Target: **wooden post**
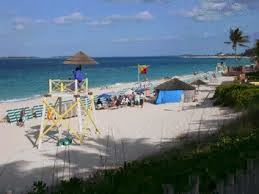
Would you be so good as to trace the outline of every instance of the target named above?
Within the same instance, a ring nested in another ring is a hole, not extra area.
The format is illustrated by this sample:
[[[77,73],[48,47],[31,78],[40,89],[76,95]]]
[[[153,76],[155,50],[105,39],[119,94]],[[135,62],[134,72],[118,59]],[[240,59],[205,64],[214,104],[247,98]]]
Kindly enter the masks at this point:
[[[64,84],[61,80],[60,87],[60,92],[64,92]]]
[[[58,104],[59,107],[59,111],[58,109],[59,115],[62,115],[62,97],[58,97],[59,105]],[[62,123],[59,127],[57,126],[58,127],[59,139],[61,139],[62,135],[62,129],[63,131],[62,127]]]
[[[181,94],[181,100],[179,104],[179,111],[182,111],[184,108],[184,94]]]
[[[94,96],[93,94],[90,95],[90,99],[91,105],[90,103],[91,109],[90,109],[92,113],[92,118],[97,126],[96,114],[95,111]]]
[[[79,94],[78,93],[78,80],[75,80],[75,95]]]
[[[82,122],[82,114],[80,100],[80,96],[76,96],[77,108],[77,112],[78,116],[77,114],[78,118],[79,129],[80,139],[81,137],[80,141],[80,145],[82,142],[82,133],[83,129]]]
[[[49,94],[53,93],[52,92],[52,81],[53,80],[49,79]]]
[[[137,72],[138,76],[138,85],[140,83],[139,72],[140,74],[139,69],[139,63],[137,67],[138,68]]]
[[[85,81],[85,85],[86,93],[88,93],[88,78],[86,78]]]
[[[41,148],[42,140],[43,137],[42,136],[44,129],[45,114],[46,110],[46,106],[44,102],[46,99],[45,97],[43,100],[43,105],[42,116],[40,130],[38,141],[38,149],[40,149]]]

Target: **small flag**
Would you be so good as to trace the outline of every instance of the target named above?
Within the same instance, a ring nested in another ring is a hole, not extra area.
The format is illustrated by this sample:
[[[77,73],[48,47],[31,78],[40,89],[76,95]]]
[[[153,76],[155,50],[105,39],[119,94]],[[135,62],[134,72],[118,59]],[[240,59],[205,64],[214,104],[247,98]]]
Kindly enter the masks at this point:
[[[139,70],[139,73],[142,74],[147,74],[148,70],[148,65],[140,65],[138,66]]]

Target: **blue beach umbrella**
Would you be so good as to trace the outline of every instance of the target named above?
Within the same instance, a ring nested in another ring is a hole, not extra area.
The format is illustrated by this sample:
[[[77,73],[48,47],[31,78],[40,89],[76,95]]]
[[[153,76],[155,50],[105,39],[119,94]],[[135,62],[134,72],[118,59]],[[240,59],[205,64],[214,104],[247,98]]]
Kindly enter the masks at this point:
[[[100,95],[99,94],[98,98],[103,99],[101,98],[108,99],[112,97],[113,96],[107,93],[104,93]]]

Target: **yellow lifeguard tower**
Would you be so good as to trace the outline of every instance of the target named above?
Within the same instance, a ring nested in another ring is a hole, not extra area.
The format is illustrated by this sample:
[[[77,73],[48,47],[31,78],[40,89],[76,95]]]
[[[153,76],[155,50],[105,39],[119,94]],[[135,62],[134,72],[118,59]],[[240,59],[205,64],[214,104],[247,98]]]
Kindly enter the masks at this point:
[[[88,91],[88,80],[87,78],[79,83],[78,80],[49,80],[49,90],[48,94],[44,96],[42,103],[43,103],[42,116],[39,134],[37,140],[38,149],[42,148],[41,147],[42,141],[44,137],[49,131],[54,130],[58,131],[58,139],[61,139],[62,135],[65,131],[71,135],[76,143],[82,144],[84,138],[90,130],[90,126],[92,126],[96,133],[100,133],[95,124],[95,114],[94,97],[92,93]],[[65,61],[64,60],[64,64],[74,64],[81,65],[85,64],[89,65],[98,63],[95,60],[86,55],[81,51],[76,54]],[[70,121],[71,119],[73,119],[73,127]]]

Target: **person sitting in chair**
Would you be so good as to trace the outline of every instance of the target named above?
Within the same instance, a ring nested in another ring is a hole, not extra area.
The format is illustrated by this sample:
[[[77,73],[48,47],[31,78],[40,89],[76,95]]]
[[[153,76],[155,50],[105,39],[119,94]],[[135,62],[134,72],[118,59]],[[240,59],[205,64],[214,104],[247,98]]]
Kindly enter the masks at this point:
[[[75,67],[77,68],[73,71],[74,79],[78,81],[78,86],[79,88],[82,84],[83,79],[84,81],[84,76],[82,70],[81,72],[82,68],[80,65],[79,67]]]
[[[103,108],[103,104],[101,100],[100,101],[100,97],[97,101],[97,109],[102,109]]]

